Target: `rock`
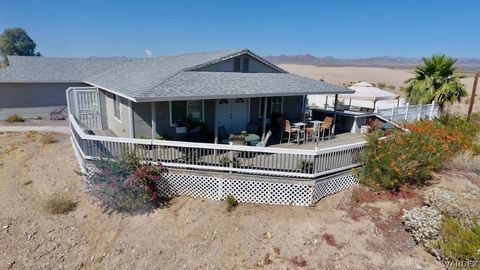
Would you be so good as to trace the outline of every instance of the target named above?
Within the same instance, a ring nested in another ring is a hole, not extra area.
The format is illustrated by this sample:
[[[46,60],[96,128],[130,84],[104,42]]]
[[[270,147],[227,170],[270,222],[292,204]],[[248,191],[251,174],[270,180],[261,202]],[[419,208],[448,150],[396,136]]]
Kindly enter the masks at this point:
[[[416,269],[420,269],[419,270],[424,268],[420,265],[418,264],[415,265]]]
[[[272,233],[268,232],[267,233],[267,237],[268,239],[272,239],[274,235]]]
[[[405,210],[403,215],[402,220],[407,231],[411,232],[416,242],[424,245],[430,240],[436,239],[438,235],[441,226],[442,218],[443,217],[439,211],[432,207],[424,206],[420,208],[413,208],[410,210]]]
[[[7,263],[7,267],[8,269],[12,268],[15,263],[15,261],[12,261]]]

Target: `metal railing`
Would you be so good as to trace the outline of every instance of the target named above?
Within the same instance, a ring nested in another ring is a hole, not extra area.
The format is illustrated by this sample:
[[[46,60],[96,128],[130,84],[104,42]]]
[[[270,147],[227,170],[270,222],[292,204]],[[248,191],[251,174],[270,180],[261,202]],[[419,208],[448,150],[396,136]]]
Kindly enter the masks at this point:
[[[71,131],[75,146],[84,159],[91,160],[106,158],[118,158],[128,154],[135,154],[148,161],[155,162],[160,162],[165,166],[171,168],[178,168],[224,172],[232,172],[249,174],[306,178],[314,178],[359,166],[358,156],[364,149],[367,142],[360,142],[340,146],[311,150],[274,148],[202,143],[197,143],[161,140],[139,139],[89,135],[84,132],[73,115],[70,115]]]

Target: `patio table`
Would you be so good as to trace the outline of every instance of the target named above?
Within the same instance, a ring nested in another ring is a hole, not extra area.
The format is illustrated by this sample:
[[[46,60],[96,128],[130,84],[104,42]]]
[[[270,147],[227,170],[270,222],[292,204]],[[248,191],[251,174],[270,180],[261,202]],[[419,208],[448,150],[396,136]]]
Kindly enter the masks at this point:
[[[303,122],[295,122],[297,123],[293,123],[293,126],[297,128],[297,145],[299,145],[300,141],[300,134],[303,133],[304,135],[304,141],[305,139],[305,128],[307,124]]]
[[[315,141],[318,141],[319,139],[320,127],[322,123],[323,125],[324,121],[318,120],[311,120],[310,123],[314,124],[315,127],[315,124],[318,124],[318,130],[314,130],[314,134],[316,134],[315,139]]]

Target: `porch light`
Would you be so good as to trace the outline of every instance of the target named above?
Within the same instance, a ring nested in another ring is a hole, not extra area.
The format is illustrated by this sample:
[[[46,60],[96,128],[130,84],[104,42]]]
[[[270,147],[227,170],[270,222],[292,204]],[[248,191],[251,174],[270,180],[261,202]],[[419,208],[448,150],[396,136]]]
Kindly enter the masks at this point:
[[[219,102],[219,104],[228,104],[229,103],[228,99],[221,99]]]
[[[243,103],[246,101],[242,98],[237,98],[235,101],[235,103]]]

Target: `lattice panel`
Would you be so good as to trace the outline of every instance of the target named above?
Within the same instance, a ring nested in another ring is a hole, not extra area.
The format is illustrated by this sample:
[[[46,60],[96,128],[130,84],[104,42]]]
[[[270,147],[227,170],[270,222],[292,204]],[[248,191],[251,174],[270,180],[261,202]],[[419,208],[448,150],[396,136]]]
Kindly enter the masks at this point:
[[[325,179],[317,180],[314,188],[313,197],[312,203],[316,203],[319,200],[324,197],[338,192],[353,186],[357,184],[358,180],[355,175],[351,172],[345,174],[332,176]]]
[[[225,180],[223,192],[225,195],[230,194],[234,196],[238,201],[252,203],[276,204],[287,205],[294,205],[307,206],[311,205],[311,195],[313,191],[313,187],[306,185],[286,183],[274,182],[271,179],[271,182],[261,181],[237,180]]]
[[[162,196],[186,195],[211,199],[216,200],[223,200],[227,194],[233,195],[239,202],[290,205],[308,206],[312,204],[311,198],[312,198],[313,187],[308,185],[285,183],[279,183],[278,180],[262,181],[255,181],[236,179],[225,179],[218,177],[212,177],[204,176],[193,172],[190,174],[179,174],[169,173],[164,176],[164,180],[159,186]]]
[[[162,196],[169,197],[177,195],[189,195],[189,196],[206,198],[215,200],[219,200],[218,192],[220,184],[220,179],[213,177],[208,177],[200,175],[188,174],[175,174],[169,173],[165,174],[163,179],[158,186]]]

